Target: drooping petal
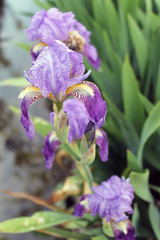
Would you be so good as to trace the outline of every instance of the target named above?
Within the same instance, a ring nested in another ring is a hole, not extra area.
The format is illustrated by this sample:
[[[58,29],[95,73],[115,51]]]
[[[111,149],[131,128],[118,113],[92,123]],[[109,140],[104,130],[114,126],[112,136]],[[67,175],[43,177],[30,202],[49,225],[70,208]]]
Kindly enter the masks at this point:
[[[98,70],[100,66],[100,59],[98,58],[98,54],[96,49],[93,45],[89,44],[85,44],[84,49],[84,54],[88,60],[91,65],[96,69],[94,70]]]
[[[111,220],[111,226],[116,240],[133,240],[137,239],[135,237],[135,231],[133,226],[130,220],[128,218],[127,220],[120,222],[116,222],[113,220]]]
[[[36,60],[40,53],[43,49],[43,48],[47,46],[47,44],[42,42],[36,44],[34,44],[31,49],[31,55],[34,61]]]
[[[90,120],[96,124],[96,127],[101,127],[103,124],[105,118],[107,106],[106,107],[106,103],[102,98],[100,92],[98,88],[94,83],[86,81],[83,81],[67,89],[66,94],[68,96],[72,96],[78,99],[83,102],[90,117]]]
[[[41,92],[40,89],[31,85],[27,85],[29,86],[25,87],[19,95],[19,99],[21,99],[21,122],[23,126],[26,131],[26,136],[30,138],[31,139],[33,139],[34,135],[34,127],[33,123],[30,118],[28,110],[29,110],[29,106],[31,105],[37,100],[43,97]]]
[[[76,99],[68,99],[64,101],[63,106],[63,111],[67,113],[69,120],[70,130],[69,128],[68,138],[69,142],[72,142],[73,139],[77,139],[83,136],[87,125],[89,121],[89,116],[83,104],[83,103]]]
[[[58,41],[55,41],[52,45],[52,46],[45,47],[38,57],[35,62],[34,61],[30,70],[29,69],[27,80],[29,81],[35,86],[41,89],[41,91],[44,97],[47,97],[51,92],[58,101],[61,94],[65,94],[65,93],[67,86],[67,80],[69,79],[71,64],[70,56],[68,51],[66,51],[66,46],[62,43]]]
[[[46,137],[44,141],[44,146],[42,150],[42,154],[43,153],[46,164],[46,167],[47,169],[51,169],[52,167],[55,155],[55,152],[56,150],[59,146],[61,144],[57,137],[55,132],[53,131],[54,132],[50,132]]]
[[[99,154],[102,161],[104,162],[108,160],[108,145],[107,136],[105,132],[101,129],[96,129],[96,133],[95,142],[99,147]]]

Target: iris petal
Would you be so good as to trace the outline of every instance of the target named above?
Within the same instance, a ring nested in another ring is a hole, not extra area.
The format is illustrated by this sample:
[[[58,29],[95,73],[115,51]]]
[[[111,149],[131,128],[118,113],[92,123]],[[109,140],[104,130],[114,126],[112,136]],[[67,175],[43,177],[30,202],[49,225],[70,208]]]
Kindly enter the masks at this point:
[[[121,222],[116,222],[113,220],[111,220],[111,226],[116,240],[135,240],[135,231],[133,226],[130,220],[128,219],[126,220],[125,220]]]
[[[106,112],[107,107],[105,102],[102,98],[100,92],[98,88],[94,83],[86,81],[83,81],[67,89],[66,94],[68,96],[72,96],[83,102],[90,117],[90,120],[96,124],[96,127],[101,127],[103,124],[105,118]]]
[[[40,93],[40,89],[31,85],[27,85],[29,86],[25,87],[19,95],[19,99],[21,99],[21,122],[23,126],[26,131],[26,136],[30,138],[31,139],[33,139],[34,135],[34,127],[33,123],[30,118],[28,110],[30,105],[31,105],[37,100],[43,97],[41,91]]]
[[[95,47],[93,45],[89,44],[85,44],[84,49],[84,54],[88,60],[91,65],[96,69],[94,70],[98,70],[100,66],[100,59],[98,57],[97,51]]]
[[[56,41],[50,46],[45,47],[38,57],[37,57],[36,61],[32,63],[32,67],[28,73],[29,77],[27,80],[29,81],[35,86],[41,89],[41,91],[44,97],[47,97],[51,92],[57,100],[59,100],[60,93],[65,94],[65,93],[67,86],[67,81],[69,78],[71,66],[71,62],[69,53],[70,52],[66,51],[66,47],[65,44],[58,42],[60,41]]]
[[[43,49],[43,48],[47,46],[47,44],[43,42],[39,42],[41,43],[34,44],[31,49],[31,55],[34,61],[35,60],[36,60],[38,56]]]
[[[70,127],[68,137],[69,142],[72,142],[72,139],[77,139],[83,136],[87,125],[89,121],[89,116],[82,102],[81,102],[76,99],[68,99],[64,101],[63,106],[63,111],[68,113],[67,114],[69,119],[69,123]]]
[[[105,132],[101,129],[96,129],[96,143],[99,147],[99,154],[101,158],[102,161],[104,162],[108,160],[108,145],[107,136]]]
[[[44,141],[44,146],[42,150],[42,154],[43,153],[46,164],[46,168],[51,169],[51,167],[52,167],[55,155],[55,152],[59,145],[61,144],[57,137],[55,132],[53,131],[54,132],[50,132],[46,137]]]

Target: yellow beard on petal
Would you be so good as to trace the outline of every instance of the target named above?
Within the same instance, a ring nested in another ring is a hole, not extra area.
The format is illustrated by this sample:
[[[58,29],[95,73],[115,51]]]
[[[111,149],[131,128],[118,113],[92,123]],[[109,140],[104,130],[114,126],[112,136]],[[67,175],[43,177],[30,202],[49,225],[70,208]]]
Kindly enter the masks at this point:
[[[82,54],[84,50],[85,40],[78,32],[79,31],[72,31],[70,32],[69,33],[69,37],[65,42],[65,43],[70,49],[78,52],[82,52]]]
[[[40,89],[37,87],[32,86],[34,85],[27,85],[21,92],[18,97],[18,98],[22,100],[24,97],[30,98],[30,96],[33,100],[34,101],[37,99],[44,97],[43,96],[41,93]]]
[[[73,86],[68,88],[66,92],[66,95],[69,94],[73,95],[74,97],[81,98],[81,96],[87,97],[88,96],[94,97],[94,92],[93,90],[89,85],[85,84],[75,84],[77,85],[73,85]]]

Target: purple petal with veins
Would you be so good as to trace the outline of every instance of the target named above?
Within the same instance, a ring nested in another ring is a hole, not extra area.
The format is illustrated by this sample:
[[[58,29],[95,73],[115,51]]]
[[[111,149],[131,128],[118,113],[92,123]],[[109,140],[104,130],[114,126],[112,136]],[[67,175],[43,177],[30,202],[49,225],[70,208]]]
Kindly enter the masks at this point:
[[[23,126],[26,131],[26,136],[30,138],[31,139],[33,139],[34,135],[34,127],[33,123],[30,118],[29,113],[29,109],[30,105],[31,105],[37,100],[43,97],[39,89],[31,85],[27,85],[29,86],[25,87],[19,95],[19,97],[21,100],[21,122]]]
[[[96,127],[101,127],[103,124],[105,118],[107,106],[106,107],[106,103],[102,98],[100,92],[98,88],[94,83],[87,81],[83,81],[67,89],[66,95],[68,96],[72,96],[83,102],[84,105],[90,117],[90,120],[95,123]]]
[[[66,51],[66,46],[62,43],[60,43],[57,41],[49,47],[45,47],[38,57],[35,62],[33,62],[32,66],[28,73],[29,77],[29,81],[35,86],[41,89],[41,91],[44,97],[47,97],[51,92],[57,100],[59,100],[60,91],[64,95],[67,87],[67,80],[69,79],[71,64],[69,53],[70,52]]]

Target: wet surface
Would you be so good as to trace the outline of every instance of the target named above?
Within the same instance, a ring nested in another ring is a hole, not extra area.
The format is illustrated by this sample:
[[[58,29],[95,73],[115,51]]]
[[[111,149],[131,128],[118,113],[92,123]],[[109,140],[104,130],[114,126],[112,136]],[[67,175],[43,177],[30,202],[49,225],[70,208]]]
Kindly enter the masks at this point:
[[[68,174],[71,166],[66,159],[64,163],[65,168],[60,167],[56,162],[53,168],[50,172],[45,167],[45,165],[41,151],[43,144],[43,138],[36,134],[35,139],[32,141],[25,136],[24,129],[22,128],[18,117],[13,114],[9,109],[10,104],[19,107],[19,102],[17,98],[20,89],[9,87],[1,87],[0,90],[0,184],[0,221],[19,216],[28,216],[34,213],[35,211],[44,210],[44,208],[26,200],[17,199],[3,193],[4,190],[8,190],[16,192],[23,192],[47,199],[49,198],[57,182],[62,181]],[[30,0],[25,1],[17,0],[10,0],[6,1],[0,0],[0,80],[2,80],[18,76],[23,76],[23,69],[29,69],[31,59],[30,54],[17,46],[16,45],[17,42],[28,43],[27,38],[24,32],[24,28],[29,25],[30,18],[23,15],[22,12],[36,12],[39,8]],[[46,239],[46,237],[30,233],[17,235],[1,234],[0,232],[0,240],[27,240]],[[40,101],[32,107],[30,113],[48,119],[49,110],[48,109],[45,101]],[[55,238],[47,236],[47,239],[55,239]]]

